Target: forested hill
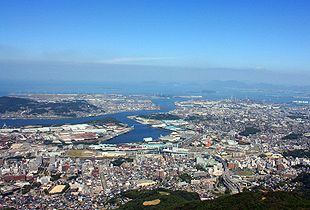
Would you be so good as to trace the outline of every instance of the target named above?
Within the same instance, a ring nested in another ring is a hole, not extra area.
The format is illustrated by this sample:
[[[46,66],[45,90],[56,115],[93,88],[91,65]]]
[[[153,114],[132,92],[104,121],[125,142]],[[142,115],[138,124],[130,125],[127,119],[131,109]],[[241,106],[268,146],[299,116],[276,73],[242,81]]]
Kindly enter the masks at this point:
[[[10,116],[27,117],[45,116],[46,117],[50,116],[69,117],[75,117],[79,114],[89,114],[98,110],[96,106],[89,104],[87,101],[83,100],[58,101],[56,102],[39,102],[31,99],[12,97],[2,96],[4,97],[0,97],[0,114],[4,115],[10,113]]]
[[[192,193],[183,191],[173,191],[162,189],[158,190],[153,190],[131,191],[123,193],[122,198],[126,197],[131,199],[133,199],[118,209],[123,210],[134,210],[141,209],[164,210],[218,210],[222,209],[237,210],[251,210],[286,209],[310,209],[310,200],[301,194],[294,192],[245,192],[233,195],[226,195],[210,201],[201,201],[196,193]]]

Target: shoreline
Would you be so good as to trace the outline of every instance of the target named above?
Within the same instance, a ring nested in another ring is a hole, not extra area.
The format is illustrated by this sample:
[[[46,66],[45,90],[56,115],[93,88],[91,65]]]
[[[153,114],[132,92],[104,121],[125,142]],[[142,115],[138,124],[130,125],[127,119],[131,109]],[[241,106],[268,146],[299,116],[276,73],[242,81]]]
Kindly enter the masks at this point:
[[[143,109],[139,110],[130,110],[122,111],[116,112],[118,111],[112,112],[108,112],[99,114],[91,115],[82,116],[72,117],[61,116],[49,117],[21,117],[23,118],[17,117],[0,117],[0,120],[58,120],[73,119],[86,118],[90,117],[90,118],[94,117],[98,117],[108,115],[122,113],[128,112],[143,111],[152,111],[161,110],[159,109]]]

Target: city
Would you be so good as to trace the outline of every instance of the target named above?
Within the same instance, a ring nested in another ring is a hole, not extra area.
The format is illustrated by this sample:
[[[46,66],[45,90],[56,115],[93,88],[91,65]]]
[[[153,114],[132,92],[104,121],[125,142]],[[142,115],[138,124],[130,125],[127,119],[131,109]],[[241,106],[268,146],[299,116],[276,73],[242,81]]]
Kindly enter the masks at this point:
[[[295,191],[299,184],[292,181],[299,176],[309,172],[310,161],[309,156],[310,131],[309,105],[276,104],[245,100],[218,100],[184,99],[175,103],[176,108],[168,112],[160,112],[147,115],[127,116],[140,123],[159,129],[169,130],[169,134],[156,139],[146,136],[139,142],[109,144],[109,139],[130,132],[135,128],[109,118],[105,118],[87,123],[69,125],[69,124],[47,127],[43,126],[26,126],[18,128],[3,127],[0,131],[1,141],[1,191],[3,207],[24,208],[41,208],[43,204],[53,208],[101,208],[114,209],[127,203],[130,199],[119,198],[123,192],[136,189],[156,189],[161,188],[198,193],[201,200],[211,200],[225,194],[234,194],[259,188],[272,191]]]
[[[0,0],[0,210],[229,210],[310,210],[310,11],[310,0],[194,0],[112,0],[56,0],[50,1]]]

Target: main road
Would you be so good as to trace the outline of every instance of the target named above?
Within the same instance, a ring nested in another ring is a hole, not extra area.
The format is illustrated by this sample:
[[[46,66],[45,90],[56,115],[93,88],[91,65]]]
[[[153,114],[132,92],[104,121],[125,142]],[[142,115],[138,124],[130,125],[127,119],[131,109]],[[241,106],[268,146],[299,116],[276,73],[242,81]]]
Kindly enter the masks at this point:
[[[217,155],[210,154],[214,159],[222,164],[224,169],[222,177],[224,186],[228,188],[233,194],[241,192],[241,189],[239,185],[231,180],[229,173],[229,169],[228,169],[226,161],[221,157]],[[199,134],[197,133],[194,135],[192,135],[180,142],[179,141],[179,146],[186,147],[187,145],[188,147],[191,142],[199,140],[199,139],[203,137]],[[204,153],[206,152],[198,151],[192,151],[191,153],[199,154],[200,153]]]
[[[223,179],[223,184],[234,194],[241,192],[241,189],[239,185],[233,182],[230,178],[229,174],[229,170],[228,170],[226,161],[219,156],[213,155],[212,155],[215,160],[222,163],[224,170],[222,177]]]

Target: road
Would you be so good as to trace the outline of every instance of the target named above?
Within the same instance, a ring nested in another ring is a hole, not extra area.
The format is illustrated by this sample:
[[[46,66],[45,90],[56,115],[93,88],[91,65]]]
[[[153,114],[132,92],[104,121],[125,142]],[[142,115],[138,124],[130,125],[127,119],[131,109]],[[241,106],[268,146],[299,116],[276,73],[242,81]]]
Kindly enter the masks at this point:
[[[240,186],[232,181],[230,178],[229,174],[229,170],[228,170],[226,161],[219,156],[217,156],[213,155],[213,158],[219,162],[221,162],[224,168],[224,172],[222,176],[223,180],[223,184],[234,194],[241,192]]]
[[[222,177],[223,179],[223,184],[234,194],[241,192],[241,189],[239,185],[235,183],[231,180],[228,167],[226,161],[219,156],[210,154],[215,160],[221,163],[222,163],[224,170]],[[196,134],[191,136],[190,136],[181,142],[179,142],[179,146],[185,147],[183,146],[189,146],[190,143],[194,141],[199,140],[202,136],[198,134]],[[201,153],[206,153],[204,152],[194,151],[192,152],[197,154]]]

